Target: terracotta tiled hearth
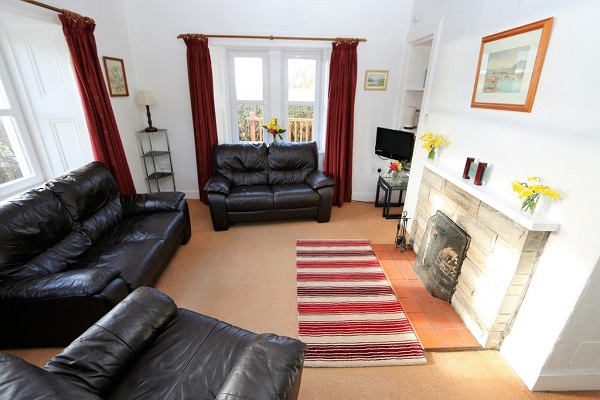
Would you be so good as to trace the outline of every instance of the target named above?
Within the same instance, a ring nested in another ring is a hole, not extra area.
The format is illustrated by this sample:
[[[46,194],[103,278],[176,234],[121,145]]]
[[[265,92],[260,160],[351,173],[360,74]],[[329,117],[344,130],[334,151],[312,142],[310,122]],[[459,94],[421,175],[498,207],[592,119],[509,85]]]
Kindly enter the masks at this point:
[[[373,244],[372,246],[392,286],[424,349],[429,350],[442,350],[476,348],[482,348],[477,341],[466,327],[451,305],[441,300],[435,298],[429,294],[413,270],[416,254],[412,251],[400,252],[394,245],[380,244]]]

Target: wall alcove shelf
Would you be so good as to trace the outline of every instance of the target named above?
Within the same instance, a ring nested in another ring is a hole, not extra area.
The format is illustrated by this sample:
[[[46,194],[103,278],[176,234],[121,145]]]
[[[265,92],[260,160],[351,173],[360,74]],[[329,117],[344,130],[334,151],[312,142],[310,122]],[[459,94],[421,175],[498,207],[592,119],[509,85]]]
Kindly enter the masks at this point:
[[[168,191],[174,191],[176,190],[171,153],[168,137],[168,129],[158,129],[154,132],[147,132],[143,129],[137,132],[142,154],[141,155],[147,182],[149,192],[157,191],[158,192],[164,191],[165,187],[164,181],[168,181],[169,177],[172,187],[167,187]]]

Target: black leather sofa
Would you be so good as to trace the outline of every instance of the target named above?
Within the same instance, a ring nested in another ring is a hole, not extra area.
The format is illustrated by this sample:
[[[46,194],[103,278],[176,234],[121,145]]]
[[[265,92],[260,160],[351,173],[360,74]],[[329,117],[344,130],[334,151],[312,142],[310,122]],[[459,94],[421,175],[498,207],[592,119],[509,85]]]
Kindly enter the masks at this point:
[[[0,398],[13,400],[48,399],[73,400],[96,399],[198,399],[243,400],[297,399],[306,346],[299,340],[272,334],[256,334],[215,319],[177,307],[168,296],[151,288],[141,288],[136,290],[43,367],[39,368],[13,355],[0,352]]]
[[[227,230],[231,223],[290,218],[316,218],[317,222],[328,222],[331,214],[334,180],[318,169],[317,142],[294,143],[276,142],[268,147],[263,143],[218,144],[213,149],[214,174],[205,185],[214,230],[219,231]]]
[[[183,193],[156,193],[121,197],[113,176],[100,162],[94,162],[50,181],[43,186],[0,203],[0,315],[3,328],[0,337],[0,348],[65,346],[135,289],[142,286],[153,286],[181,243],[187,243],[191,235],[189,212]]]

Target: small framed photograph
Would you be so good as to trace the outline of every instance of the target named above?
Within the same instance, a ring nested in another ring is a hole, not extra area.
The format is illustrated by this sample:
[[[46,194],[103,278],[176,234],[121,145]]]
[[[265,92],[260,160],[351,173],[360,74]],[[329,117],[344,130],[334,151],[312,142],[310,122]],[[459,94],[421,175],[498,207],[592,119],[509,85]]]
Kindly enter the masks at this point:
[[[387,88],[388,70],[366,70],[365,75],[364,90],[381,90],[385,91]]]
[[[121,59],[109,57],[103,57],[109,92],[110,96],[128,96],[129,94],[123,60]]]
[[[531,112],[550,36],[553,18],[549,18],[540,21],[485,37],[482,40],[476,74],[475,84],[472,97],[471,107],[526,112]]]

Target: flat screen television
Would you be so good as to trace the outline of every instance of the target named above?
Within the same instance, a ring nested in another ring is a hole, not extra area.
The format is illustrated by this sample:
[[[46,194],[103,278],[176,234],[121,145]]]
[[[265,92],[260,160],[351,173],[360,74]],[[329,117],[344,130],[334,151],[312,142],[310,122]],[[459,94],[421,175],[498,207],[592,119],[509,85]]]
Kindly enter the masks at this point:
[[[392,159],[402,161],[408,160],[410,162],[412,158],[415,141],[415,135],[410,132],[399,130],[395,130],[386,128],[378,127],[376,135],[375,154]]]

